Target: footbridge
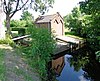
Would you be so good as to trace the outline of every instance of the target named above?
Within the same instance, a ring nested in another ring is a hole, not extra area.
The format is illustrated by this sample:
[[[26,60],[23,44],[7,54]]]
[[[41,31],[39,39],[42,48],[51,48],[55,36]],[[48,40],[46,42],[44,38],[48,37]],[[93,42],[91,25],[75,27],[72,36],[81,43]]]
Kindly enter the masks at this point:
[[[58,36],[56,37],[57,45],[55,50],[54,53],[55,56],[60,54],[63,53],[61,54],[70,53],[81,48],[86,45],[86,40],[82,38],[74,36],[73,36],[67,35],[69,36]]]

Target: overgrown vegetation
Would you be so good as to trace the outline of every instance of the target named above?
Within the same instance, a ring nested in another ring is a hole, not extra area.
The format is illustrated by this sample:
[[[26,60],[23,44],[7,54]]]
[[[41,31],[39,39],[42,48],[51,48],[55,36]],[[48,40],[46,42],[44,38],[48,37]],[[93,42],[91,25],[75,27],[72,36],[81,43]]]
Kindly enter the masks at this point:
[[[0,49],[0,81],[5,81],[5,72],[4,59],[4,51]]]
[[[23,55],[25,55],[29,58],[31,66],[37,70],[41,77],[43,81],[47,81],[48,77],[48,72],[47,74],[48,70],[48,67],[47,69],[48,65],[48,62],[52,59],[52,55],[54,51],[55,47],[55,43],[54,36],[53,37],[52,33],[50,33],[47,29],[43,28],[39,28],[35,26],[33,28],[33,26],[29,28],[29,33],[31,36],[31,43],[29,47],[27,48],[25,48],[24,52],[25,54]],[[28,51],[25,51],[26,50]]]
[[[0,44],[8,44],[12,46],[14,45],[14,42],[9,35],[8,36],[7,34],[5,39],[1,39],[0,42]]]
[[[80,6],[81,12],[86,14],[87,15],[91,15],[91,23],[90,23],[87,25],[88,29],[87,33],[87,37],[89,40],[88,39],[89,43],[89,44],[93,50],[98,54],[97,55],[97,56],[99,59],[100,57],[99,58],[98,56],[100,56],[100,53],[98,53],[96,52],[99,51],[100,51],[100,20],[99,22],[100,18],[100,5],[99,7],[100,1],[96,0],[86,0],[88,1],[84,1],[80,3]],[[99,60],[100,62],[100,59]]]
[[[23,27],[12,27],[11,30],[14,31],[18,31],[18,35],[25,35],[27,31],[27,28]]]
[[[100,5],[99,7],[100,1],[96,0],[86,0],[84,1],[83,1],[79,3],[80,5],[80,7],[78,8],[74,8],[71,13],[71,14],[65,16],[64,19],[65,23],[65,27],[70,29],[72,31],[70,32],[66,32],[66,34],[71,34],[75,35],[80,36],[87,39],[88,44],[91,49],[92,47],[92,50],[96,51],[94,52],[100,51],[100,46],[99,48],[100,44],[100,20],[99,22],[100,18]],[[100,53],[98,53],[99,55],[100,57]]]
[[[68,28],[71,32],[68,34],[73,34],[78,36],[81,35],[82,31],[81,33],[82,26],[81,22],[82,24],[81,19],[81,13],[79,9],[80,8],[75,7],[74,9],[73,7],[72,13],[65,16],[64,19],[65,23],[65,27]],[[66,33],[67,35],[67,32]]]

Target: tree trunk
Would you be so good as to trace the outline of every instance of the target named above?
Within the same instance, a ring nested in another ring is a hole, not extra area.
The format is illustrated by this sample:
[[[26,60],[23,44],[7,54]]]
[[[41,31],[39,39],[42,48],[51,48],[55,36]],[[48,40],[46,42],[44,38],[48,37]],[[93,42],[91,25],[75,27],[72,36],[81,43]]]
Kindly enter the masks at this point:
[[[7,34],[11,35],[10,24],[10,19],[11,19],[9,15],[7,13],[6,16],[6,22]]]

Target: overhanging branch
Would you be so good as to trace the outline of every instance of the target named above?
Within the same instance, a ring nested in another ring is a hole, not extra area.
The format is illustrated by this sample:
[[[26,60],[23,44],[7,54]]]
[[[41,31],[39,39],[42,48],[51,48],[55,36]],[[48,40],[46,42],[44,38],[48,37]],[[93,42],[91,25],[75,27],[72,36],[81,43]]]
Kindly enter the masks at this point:
[[[18,9],[19,3],[20,0],[17,0],[17,3],[16,8],[12,13],[10,16],[11,19],[15,13],[23,8],[24,8],[24,7],[28,2],[30,0],[28,0],[19,8]],[[22,1],[23,0],[21,0],[21,1]]]

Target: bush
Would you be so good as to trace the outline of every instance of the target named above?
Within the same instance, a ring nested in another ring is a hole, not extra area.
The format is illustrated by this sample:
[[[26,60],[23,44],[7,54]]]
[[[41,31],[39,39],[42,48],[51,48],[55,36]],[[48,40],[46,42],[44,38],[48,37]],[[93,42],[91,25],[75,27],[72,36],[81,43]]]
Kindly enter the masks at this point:
[[[26,25],[26,21],[22,20],[21,21],[19,20],[11,20],[10,25],[10,27],[25,27]]]
[[[23,27],[14,27],[10,29],[13,31],[18,31],[18,34],[21,35],[25,35],[27,28]]]
[[[30,27],[29,31],[29,35],[30,34],[32,39],[30,48],[28,49],[29,51],[27,55],[27,56],[31,58],[32,62],[30,62],[34,65],[35,69],[36,67],[41,76],[46,78],[46,79],[42,78],[43,80],[44,81],[47,79],[47,75],[48,77],[47,72],[47,65],[50,60],[51,60],[53,52],[54,52],[55,46],[55,42],[54,37],[48,30],[44,28]]]
[[[5,39],[0,40],[0,44],[8,44],[12,46],[14,45],[14,44],[13,40],[7,35]]]

